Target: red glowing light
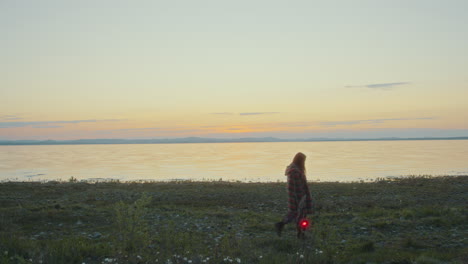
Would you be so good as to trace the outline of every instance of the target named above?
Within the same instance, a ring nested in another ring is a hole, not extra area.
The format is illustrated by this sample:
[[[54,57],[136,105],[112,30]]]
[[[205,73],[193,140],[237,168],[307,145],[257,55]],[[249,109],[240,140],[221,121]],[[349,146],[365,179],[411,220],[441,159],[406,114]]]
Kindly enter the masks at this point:
[[[300,228],[304,230],[308,228],[310,224],[309,220],[307,219],[303,219],[301,220],[300,220],[299,224]]]

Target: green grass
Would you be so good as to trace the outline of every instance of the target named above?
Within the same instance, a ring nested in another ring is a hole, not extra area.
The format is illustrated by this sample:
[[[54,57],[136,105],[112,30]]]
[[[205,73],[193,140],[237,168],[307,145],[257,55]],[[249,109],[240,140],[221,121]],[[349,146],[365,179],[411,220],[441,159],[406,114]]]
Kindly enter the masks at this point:
[[[285,183],[181,182],[137,183],[108,182],[104,183],[83,183],[73,179],[65,183],[18,183],[10,182],[0,183],[0,263],[245,263],[466,263],[468,258],[468,209],[466,205],[468,198],[468,177],[413,177],[364,183],[309,183],[316,211],[305,240],[296,240],[294,226],[287,225],[281,238],[276,235],[272,226],[285,214],[287,197]]]

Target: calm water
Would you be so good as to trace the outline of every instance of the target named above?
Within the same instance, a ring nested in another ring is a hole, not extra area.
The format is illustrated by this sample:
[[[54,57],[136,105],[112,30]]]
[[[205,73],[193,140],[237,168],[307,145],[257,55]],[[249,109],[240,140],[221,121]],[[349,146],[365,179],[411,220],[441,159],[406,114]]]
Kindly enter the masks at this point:
[[[171,180],[176,179],[245,181],[285,181],[284,170],[296,152],[302,151],[308,156],[306,164],[308,179],[316,181],[346,181],[369,180],[380,177],[418,175],[468,175],[468,140],[450,140],[446,141],[381,141],[335,142],[251,143],[181,144],[117,145],[62,145],[40,146],[0,146],[0,181],[11,180],[27,181],[50,180],[67,180],[72,176],[78,179],[95,180],[117,179],[122,180]]]

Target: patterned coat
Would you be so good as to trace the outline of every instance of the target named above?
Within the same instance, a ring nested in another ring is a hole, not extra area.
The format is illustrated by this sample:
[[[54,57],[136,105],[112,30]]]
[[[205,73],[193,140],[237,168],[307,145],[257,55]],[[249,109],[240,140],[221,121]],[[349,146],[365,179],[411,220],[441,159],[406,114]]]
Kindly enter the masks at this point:
[[[288,208],[289,214],[293,214],[297,216],[300,211],[299,204],[302,198],[305,196],[304,206],[303,209],[302,214],[312,214],[312,202],[310,192],[307,184],[306,175],[294,164],[290,164],[286,169],[285,174],[288,178]]]

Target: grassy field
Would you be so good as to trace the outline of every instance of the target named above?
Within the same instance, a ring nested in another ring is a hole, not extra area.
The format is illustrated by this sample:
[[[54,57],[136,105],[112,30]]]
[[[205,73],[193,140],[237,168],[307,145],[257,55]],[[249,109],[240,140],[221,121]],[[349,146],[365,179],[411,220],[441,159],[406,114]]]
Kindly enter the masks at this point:
[[[364,183],[309,183],[315,206],[315,214],[311,217],[313,224],[305,240],[297,240],[293,226],[287,226],[281,238],[276,235],[272,226],[286,213],[286,183],[177,182],[159,183],[83,183],[72,179],[68,182],[28,183],[0,182],[0,263],[232,263],[461,263],[468,263],[468,176],[454,177],[413,177]]]

